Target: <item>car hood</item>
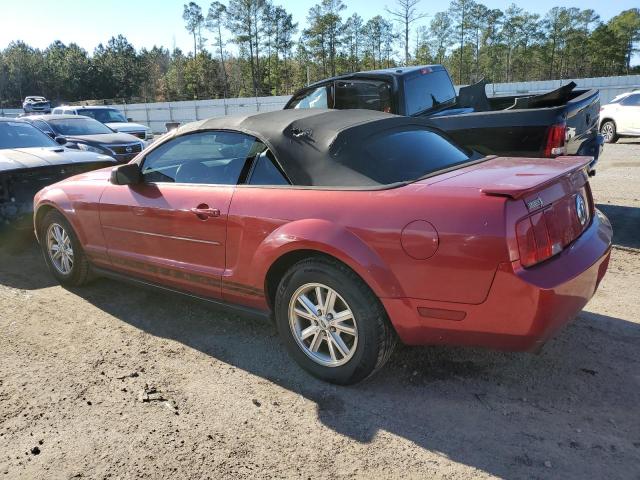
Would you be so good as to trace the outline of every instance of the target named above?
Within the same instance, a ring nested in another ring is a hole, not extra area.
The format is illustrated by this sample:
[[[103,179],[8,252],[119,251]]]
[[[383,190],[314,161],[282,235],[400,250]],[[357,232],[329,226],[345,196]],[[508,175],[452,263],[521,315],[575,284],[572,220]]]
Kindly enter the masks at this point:
[[[99,162],[110,162],[117,163],[111,157],[94,153],[74,151],[58,147],[46,147],[42,148],[0,149],[0,172],[15,170],[35,168],[59,165],[75,164]]]
[[[140,143],[140,139],[132,135],[125,133],[112,133],[108,134],[84,135],[73,135],[65,136],[69,141],[76,142],[84,142],[105,145]]]
[[[105,124],[115,130],[120,131],[118,132],[145,131],[149,128],[141,124],[134,123],[128,122],[110,122]]]

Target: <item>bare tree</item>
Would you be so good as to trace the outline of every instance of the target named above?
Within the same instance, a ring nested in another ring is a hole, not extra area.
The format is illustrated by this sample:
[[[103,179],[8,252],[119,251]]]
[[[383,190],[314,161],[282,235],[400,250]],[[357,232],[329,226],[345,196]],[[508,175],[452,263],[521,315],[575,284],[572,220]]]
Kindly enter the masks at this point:
[[[390,15],[394,16],[396,20],[404,27],[404,32],[405,65],[409,65],[409,33],[411,24],[420,19],[427,17],[428,14],[418,13],[416,7],[420,2],[420,0],[396,0],[396,9],[392,10],[387,7],[384,8]]]

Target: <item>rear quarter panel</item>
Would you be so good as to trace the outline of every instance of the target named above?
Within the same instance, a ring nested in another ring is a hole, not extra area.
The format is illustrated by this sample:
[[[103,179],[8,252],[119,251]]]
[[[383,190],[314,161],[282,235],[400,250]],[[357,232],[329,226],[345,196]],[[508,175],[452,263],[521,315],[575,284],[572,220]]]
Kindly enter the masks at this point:
[[[504,228],[504,198],[483,196],[477,188],[432,188],[428,184],[416,183],[401,188],[373,191],[334,191],[314,189],[238,187],[231,203],[227,236],[226,280],[263,290],[266,273],[270,265],[282,255],[295,249],[313,249],[335,256],[356,271],[369,285],[379,297],[408,297],[467,303],[480,303],[486,298],[499,262],[509,260]],[[413,220],[427,220],[437,229],[439,238],[437,252],[427,260],[416,260],[405,253],[400,243],[402,229]]]

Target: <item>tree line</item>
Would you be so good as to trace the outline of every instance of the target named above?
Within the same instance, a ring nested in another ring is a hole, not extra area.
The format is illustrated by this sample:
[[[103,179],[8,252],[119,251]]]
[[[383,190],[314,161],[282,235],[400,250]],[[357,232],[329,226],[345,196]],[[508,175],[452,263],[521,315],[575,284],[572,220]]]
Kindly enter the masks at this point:
[[[204,10],[196,1],[185,4],[182,13],[185,28],[193,38],[193,50],[188,52],[157,46],[138,50],[122,35],[112,37],[105,45],[99,44],[91,54],[74,43],[67,45],[57,40],[44,50],[34,48],[21,41],[11,42],[0,54],[0,101],[4,107],[18,106],[26,95],[43,95],[57,102],[102,99],[117,101],[167,101],[289,94],[310,82],[334,75],[362,70],[437,63],[446,65],[456,83],[467,84],[483,79],[492,82],[505,82],[617,75],[640,73],[640,67],[630,65],[640,40],[640,8],[628,9],[604,23],[593,9],[554,7],[541,17],[513,4],[504,10],[492,9],[474,0],[452,0],[446,10],[433,13],[421,9],[420,0],[397,0],[380,15],[365,19],[357,13],[347,17],[343,0],[323,0],[309,9],[304,25],[299,25],[285,8],[268,0],[229,0],[226,4],[215,0]]]

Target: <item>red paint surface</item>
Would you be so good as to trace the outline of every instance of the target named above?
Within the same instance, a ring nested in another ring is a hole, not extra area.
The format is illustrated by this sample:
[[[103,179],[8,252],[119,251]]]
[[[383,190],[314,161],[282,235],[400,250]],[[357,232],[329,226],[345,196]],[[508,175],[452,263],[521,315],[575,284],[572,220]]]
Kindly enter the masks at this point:
[[[40,192],[36,198],[36,211],[45,206],[57,207],[73,224],[91,261],[100,266],[201,295],[264,310],[270,307],[265,295],[265,278],[272,264],[291,251],[311,250],[335,257],[352,268],[379,297],[403,342],[411,344],[465,344],[510,349],[534,349],[578,313],[592,296],[607,267],[611,239],[611,226],[601,214],[596,215],[581,236],[545,262],[526,269],[521,266],[516,230],[517,223],[532,214],[525,203],[539,197],[545,206],[563,204],[583,186],[590,206],[594,206],[582,167],[588,159],[574,158],[557,160],[494,159],[395,189],[370,191],[336,191],[315,189],[157,184],[118,186],[108,183],[109,170],[95,171],[57,184]],[[456,321],[419,315],[419,307],[426,311],[456,311]],[[191,210],[202,205],[219,210],[220,216],[202,217]]]

